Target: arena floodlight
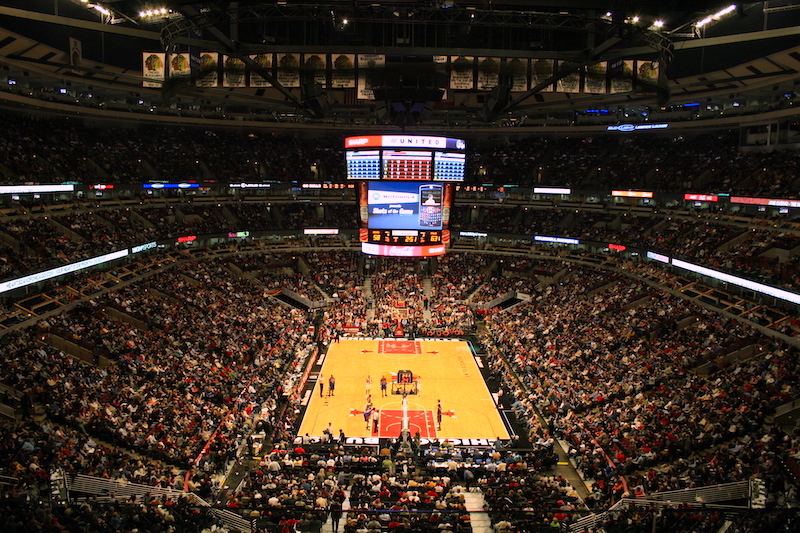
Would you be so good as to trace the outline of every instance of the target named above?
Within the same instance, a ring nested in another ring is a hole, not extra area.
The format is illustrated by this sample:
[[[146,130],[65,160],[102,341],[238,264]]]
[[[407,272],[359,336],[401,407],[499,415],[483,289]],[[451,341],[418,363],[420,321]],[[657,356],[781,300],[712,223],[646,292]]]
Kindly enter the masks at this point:
[[[139,17],[145,19],[153,19],[161,17],[167,17],[171,12],[168,8],[164,7],[159,7],[145,10],[139,12]]]
[[[700,28],[704,27],[712,22],[719,21],[721,18],[737,9],[737,4],[733,4],[725,8],[712,15],[707,16],[695,23],[695,28]]]

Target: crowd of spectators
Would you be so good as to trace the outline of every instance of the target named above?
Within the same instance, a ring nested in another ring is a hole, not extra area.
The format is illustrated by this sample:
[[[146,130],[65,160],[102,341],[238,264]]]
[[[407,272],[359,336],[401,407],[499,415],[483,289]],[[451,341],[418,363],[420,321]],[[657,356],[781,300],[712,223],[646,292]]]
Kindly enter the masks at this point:
[[[227,129],[179,128],[148,126],[137,128],[98,128],[84,126],[70,120],[3,115],[13,134],[0,137],[0,163],[7,171],[9,182],[98,181],[127,182],[151,179],[251,181],[255,180],[300,181],[342,180],[345,176],[343,150],[339,137],[311,138]],[[797,159],[792,150],[767,153],[741,151],[735,132],[688,137],[672,136],[620,139],[616,136],[498,139],[470,142],[467,157],[467,182],[530,185],[544,183],[590,189],[645,189],[666,192],[686,191],[695,187],[736,194],[783,195],[796,193]]]
[[[267,463],[249,473],[248,483],[226,494],[226,505],[277,522],[295,519],[320,522],[340,485],[348,486],[355,509],[343,521],[355,531],[375,519],[381,527],[412,528],[433,517],[453,531],[466,529],[459,492],[449,493],[453,478],[464,481],[462,464],[456,474],[420,476],[380,457],[363,459],[336,448],[305,453],[291,447],[295,409],[276,420],[276,391],[292,389],[281,370],[294,367],[316,345],[307,333],[308,315],[282,306],[265,306],[265,289],[230,271],[308,269],[308,275],[292,275],[351,306],[351,318],[334,307],[322,324],[364,325],[366,309],[362,260],[355,252],[321,251],[299,254],[238,255],[163,272],[143,285],[115,290],[89,304],[40,322],[37,329],[3,336],[6,384],[28,393],[32,404],[44,406],[45,425],[6,426],[6,448],[32,442],[1,466],[5,472],[28,472],[43,487],[55,462],[69,471],[175,488],[183,488],[188,471],[195,491],[211,498],[221,490],[217,470],[235,455],[256,413],[263,413],[272,431],[275,447]],[[768,479],[770,495],[785,492],[781,472],[782,456],[800,453],[800,438],[762,427],[776,405],[792,398],[800,385],[793,372],[798,351],[767,339],[751,329],[619,275],[583,267],[502,256],[455,254],[436,259],[430,292],[447,300],[446,313],[454,313],[477,286],[524,283],[533,300],[487,318],[482,340],[492,369],[501,376],[517,418],[527,425],[536,452],[527,457],[504,457],[501,466],[476,473],[497,527],[517,530],[571,522],[577,503],[574,488],[543,471],[552,464],[554,438],[564,440],[580,472],[593,486],[587,505],[599,511],[625,496],[759,477]],[[419,262],[383,259],[372,279],[376,308],[375,321],[394,335],[395,320],[421,324],[427,301]],[[111,363],[103,368],[84,364],[36,342],[43,332],[101,347]],[[535,275],[564,276],[542,289],[531,283]],[[750,359],[730,358],[736,350],[752,347]],[[423,488],[443,488],[427,500],[421,497]],[[192,462],[212,439],[198,470]],[[111,308],[132,318],[128,321],[110,313]],[[429,507],[410,506],[416,496]],[[523,512],[509,521],[509,509]],[[59,454],[47,454],[55,443]],[[704,365],[707,378],[696,372]]]
[[[396,326],[400,326],[405,330],[424,321],[423,312],[426,306],[430,304],[425,294],[418,262],[410,262],[396,258],[381,258],[377,271],[373,273],[371,288],[374,300],[375,314],[381,321],[383,329],[394,332]]]
[[[511,256],[492,256],[493,262],[490,266],[491,270],[487,275],[486,280],[470,297],[470,301],[477,305],[482,306],[497,298],[512,292],[526,294],[531,294],[542,281],[539,277],[552,278],[558,271],[553,262],[544,260],[516,258]]]
[[[0,224],[0,230],[14,243],[0,259],[7,278],[83,259],[154,239],[187,235],[222,234],[233,231],[259,231],[320,226],[328,226],[356,230],[356,206],[337,204],[252,204],[231,201],[218,204],[197,204],[182,202],[165,208],[145,202],[133,209],[91,208],[87,206],[53,217],[45,213],[9,217]],[[602,243],[606,242],[639,246],[767,283],[792,289],[798,287],[797,258],[793,253],[798,237],[791,229],[766,224],[752,225],[718,219],[653,214],[648,217],[580,209],[532,208],[457,205],[454,209],[453,231],[471,228],[493,233],[516,231],[526,240],[533,234],[560,235]]]
[[[221,492],[219,472],[236,454],[259,412],[275,446],[265,461],[224,501],[282,526],[321,521],[346,486],[354,508],[343,520],[346,533],[372,529],[468,531],[460,484],[469,469],[483,489],[497,532],[568,524],[578,503],[574,487],[542,471],[553,463],[553,441],[560,438],[592,491],[583,503],[599,511],[623,497],[759,477],[766,481],[771,506],[798,501],[784,482],[783,460],[800,457],[800,438],[764,424],[776,406],[797,396],[798,351],[681,299],[616,274],[549,261],[454,253],[435,260],[427,295],[420,262],[385,258],[372,273],[355,252],[327,252],[239,257],[193,264],[163,273],[144,284],[118,290],[2,338],[3,384],[24,392],[22,424],[0,424],[0,473],[15,479],[0,502],[0,530],[89,530],[99,522],[115,529],[188,523],[210,527],[213,517],[181,500],[43,510],[26,518],[14,510],[45,492],[55,469],[181,490],[187,486],[205,498]],[[271,289],[289,289],[312,301],[333,300],[321,315],[322,339],[350,332],[392,336],[399,330],[430,335],[461,334],[475,326],[473,309],[513,290],[534,298],[503,312],[489,311],[481,341],[536,449],[527,456],[505,455],[478,471],[456,460],[454,470],[421,472],[411,461],[401,465],[366,451],[356,455],[339,447],[310,451],[292,448],[296,409],[279,410],[282,394],[296,385],[298,365],[314,348],[309,314],[267,300]],[[341,179],[343,172],[341,149],[333,143],[262,134],[156,128],[97,130],[61,121],[8,116],[11,134],[0,134],[0,169],[10,181],[189,179]],[[658,138],[644,146],[639,140],[583,139],[533,140],[481,146],[468,155],[470,175],[495,184],[515,180],[597,188],[644,188],[674,192],[694,187],[767,195],[792,194],[797,168],[796,153],[744,153],[725,135],[701,139]],[[325,225],[356,229],[355,205],[249,204],[150,206],[145,202],[133,210],[78,210],[66,215],[26,215],[3,220],[0,230],[19,245],[0,248],[0,280],[155,238],[246,229],[273,230]],[[563,234],[591,240],[636,244],[788,287],[800,284],[793,251],[798,237],[775,228],[598,212],[461,204],[452,209],[451,228],[496,232]],[[48,334],[77,343],[96,357],[84,364],[40,342]],[[649,510],[636,509],[610,517],[608,525],[645,523]],[[100,278],[74,281],[75,297],[96,293]],[[668,518],[678,524],[699,521],[680,508]],[[258,271],[256,284],[233,273]],[[704,527],[714,528],[720,520],[704,514]],[[35,405],[44,410],[34,422]],[[510,510],[524,512],[509,521]]]
[[[763,425],[768,414],[795,395],[799,384],[791,369],[797,364],[798,350],[761,336],[751,329],[707,312],[687,301],[590,269],[574,269],[565,279],[537,294],[531,303],[519,305],[501,315],[487,317],[488,334],[483,340],[498,372],[505,375],[514,396],[513,410],[524,420],[530,420],[530,439],[539,438],[544,430],[568,442],[570,454],[586,480],[594,481],[589,504],[607,506],[624,496],[763,477],[772,479],[771,497],[784,496],[781,456],[796,448],[797,437]],[[752,347],[752,355],[744,359],[729,357],[736,349]],[[695,370],[709,361],[714,362],[705,378]],[[535,414],[542,413],[549,426],[543,429]]]
[[[276,393],[282,388],[289,369],[311,344],[306,336],[303,312],[264,306],[262,292],[229,274],[220,264],[193,264],[192,272],[205,282],[202,286],[184,283],[180,275],[164,274],[144,292],[130,288],[108,294],[87,308],[41,321],[36,328],[4,336],[3,365],[8,370],[3,383],[27,394],[33,403],[44,406],[45,425],[9,429],[16,439],[33,439],[29,463],[4,463],[4,467],[36,473],[43,465],[31,465],[42,457],[67,471],[183,489],[185,473],[211,440],[201,464],[212,474],[225,463],[255,410],[275,410]],[[114,360],[103,368],[82,363],[56,350],[36,342],[44,332],[105,343]],[[111,318],[103,309],[113,306],[123,312],[158,313],[145,329]],[[190,481],[197,491],[209,496],[216,481],[202,470]],[[52,469],[39,472],[48,481]]]

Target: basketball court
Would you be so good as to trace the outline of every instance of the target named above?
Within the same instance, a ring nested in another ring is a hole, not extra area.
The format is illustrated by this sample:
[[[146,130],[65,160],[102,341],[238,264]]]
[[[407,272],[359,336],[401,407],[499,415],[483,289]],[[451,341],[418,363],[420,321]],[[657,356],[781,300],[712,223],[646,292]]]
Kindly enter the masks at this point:
[[[330,345],[328,351],[320,356],[321,370],[310,379],[313,390],[305,399],[306,409],[299,430],[300,435],[321,436],[330,423],[335,438],[342,429],[347,437],[380,438],[395,438],[400,435],[403,417],[402,392],[407,394],[409,427],[412,437],[418,430],[422,438],[483,439],[509,439],[509,433],[481,374],[480,369],[467,342],[458,340],[344,339]],[[334,395],[329,395],[329,380],[332,375],[335,379]],[[381,377],[387,380],[385,395],[381,391]],[[378,415],[369,410],[367,395],[371,396],[372,408]],[[319,383],[324,384],[321,397]],[[368,375],[371,379],[371,386],[366,383]]]

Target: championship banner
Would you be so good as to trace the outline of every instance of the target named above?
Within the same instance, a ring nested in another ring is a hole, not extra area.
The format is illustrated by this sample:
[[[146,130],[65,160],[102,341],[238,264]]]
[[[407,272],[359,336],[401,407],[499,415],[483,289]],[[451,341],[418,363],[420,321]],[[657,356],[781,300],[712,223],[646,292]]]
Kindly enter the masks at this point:
[[[277,74],[277,80],[283,87],[290,88],[296,88],[300,87],[299,62],[299,54],[285,53],[278,53],[277,58],[278,67]]]
[[[245,65],[243,60],[237,57],[229,56],[224,56],[223,87],[245,87]]]
[[[501,63],[500,58],[484,57],[478,57],[478,90],[490,90],[498,86],[499,82],[499,75]]]
[[[659,61],[637,61],[637,79],[646,83],[651,86],[657,84],[659,73]]]
[[[81,67],[83,63],[82,47],[82,43],[80,40],[70,37],[69,38],[69,65],[76,67]]]
[[[219,77],[218,73],[219,59],[220,54],[216,52],[203,52],[200,57],[200,69],[197,81],[197,86],[202,87],[219,87]]]
[[[386,62],[384,54],[357,54],[358,77],[357,92],[357,98],[360,99],[374,100],[372,81],[372,74],[370,71],[377,68],[384,69]]]
[[[580,92],[580,86],[581,70],[573,72],[559,79],[557,83],[557,91],[567,93],[576,93]],[[559,68],[569,68],[574,65],[568,62],[560,62]]]
[[[189,54],[185,53],[174,53],[169,55],[169,73],[171,77],[178,76],[190,76],[191,72],[191,64]]]
[[[451,70],[450,83],[451,89],[458,90],[470,90],[474,89],[474,56],[451,56]]]
[[[514,59],[506,59],[506,69],[511,77],[512,82],[511,87],[511,92],[524,92],[528,90],[528,79],[529,59],[512,58]]]
[[[607,92],[606,76],[607,72],[607,62],[600,62],[586,67],[584,89],[586,93],[603,94]]]
[[[142,76],[146,79],[142,81],[143,87],[161,87],[165,78],[166,68],[166,54],[160,52],[154,53],[146,52],[142,52],[143,62]]]
[[[443,92],[442,101],[447,100],[448,96],[449,82],[450,80],[447,74],[448,70],[449,56],[439,55],[434,55],[433,60],[436,72],[436,79],[440,81],[440,85],[445,85],[438,88],[444,91]]]
[[[331,88],[355,88],[355,54],[332,54],[333,66],[331,76]]]
[[[257,54],[249,56],[252,61],[267,71],[272,75],[273,58],[271,53],[265,53],[261,54]],[[262,76],[254,71],[250,71],[249,83],[251,87],[269,87],[272,85]]]
[[[612,93],[631,92],[633,87],[632,80],[633,76],[634,60],[617,60],[610,62],[609,67],[611,86],[610,92]]]
[[[549,78],[554,74],[554,59],[539,59],[537,60],[532,60],[532,70],[531,89],[537,86]],[[542,92],[549,92],[553,91],[552,83],[539,91]]]
[[[320,83],[323,87],[327,87],[327,55],[323,53],[319,54],[304,54],[303,59],[303,69],[306,70],[309,75],[313,75],[313,81]]]

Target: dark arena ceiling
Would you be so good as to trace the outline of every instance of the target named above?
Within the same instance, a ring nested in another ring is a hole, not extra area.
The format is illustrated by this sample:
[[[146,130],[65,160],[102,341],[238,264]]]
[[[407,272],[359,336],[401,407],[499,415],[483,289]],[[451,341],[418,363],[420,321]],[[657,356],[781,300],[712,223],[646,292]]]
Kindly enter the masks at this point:
[[[384,128],[443,130],[502,128],[588,128],[629,121],[689,121],[720,128],[792,117],[800,72],[800,0],[784,0],[738,4],[716,1],[537,1],[467,2],[456,0],[375,2],[359,1],[218,2],[101,0],[6,0],[0,8],[0,82],[3,107],[33,112],[70,113],[66,105],[81,107],[81,116],[122,120],[132,113],[140,120],[160,121],[164,116],[257,121],[305,129]],[[145,56],[164,53],[164,65],[178,53],[195,60],[192,76],[179,79],[165,69],[162,87],[143,87]],[[214,83],[199,84],[201,52],[216,56]],[[68,50],[74,41],[80,42],[80,66]],[[229,82],[232,71],[240,82]]]

